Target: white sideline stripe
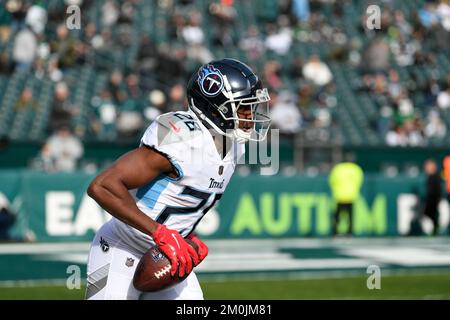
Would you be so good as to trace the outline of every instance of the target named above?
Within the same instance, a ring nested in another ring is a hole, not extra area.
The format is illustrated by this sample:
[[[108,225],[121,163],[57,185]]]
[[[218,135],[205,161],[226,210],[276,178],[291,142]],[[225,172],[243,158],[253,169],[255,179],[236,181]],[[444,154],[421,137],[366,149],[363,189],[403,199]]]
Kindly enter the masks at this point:
[[[87,252],[85,253],[73,253],[53,254],[49,254],[39,255],[35,257],[33,257],[34,260],[43,261],[64,261],[71,262],[73,263],[86,265],[87,263],[88,257]]]
[[[207,261],[216,262],[221,264],[226,263],[230,260],[246,261],[253,260],[258,261],[277,260],[284,261],[289,260],[293,260],[290,254],[284,253],[275,253],[270,253],[256,254],[252,253],[226,254],[209,254],[203,265]],[[87,253],[62,253],[60,254],[40,254],[32,259],[34,260],[45,261],[65,261],[72,262],[80,264],[87,264]]]
[[[52,253],[67,252],[80,251],[87,252],[90,247],[90,242],[85,242],[79,243],[45,243],[23,244],[16,243],[12,244],[0,244],[0,254],[35,254]]]
[[[372,263],[370,260],[362,259],[315,259],[299,260],[290,258],[292,259],[257,259],[236,261],[230,260],[210,261],[206,260],[196,268],[200,272],[214,272],[225,271],[229,272],[234,271],[262,271],[293,270],[322,269],[349,268],[365,268]]]
[[[231,259],[235,260],[256,259],[283,259],[290,258],[291,254],[287,253],[273,252],[251,253],[241,252],[237,252],[233,253],[232,252],[228,253],[212,253],[208,255],[206,259],[209,261],[214,260],[221,260],[219,261]]]
[[[196,268],[200,272],[218,272],[261,271],[292,270],[297,270],[363,268],[364,269],[371,264],[376,264],[380,266],[387,264],[395,264],[412,267],[429,266],[450,266],[450,257],[443,257],[434,252],[427,250],[409,250],[406,254],[385,248],[378,251],[373,252],[369,249],[363,252],[352,252],[354,257],[345,259],[341,258],[332,259],[328,258],[314,259],[300,259],[292,257],[288,254],[284,253],[265,253],[258,255],[253,253],[247,254],[210,254],[201,265]],[[85,265],[87,261],[87,255],[80,253],[66,253],[58,254],[37,256],[33,259],[48,261],[65,261],[73,263]],[[418,251],[422,252],[420,255]]]
[[[441,251],[422,248],[417,248],[405,247],[401,248],[373,247],[369,247],[365,249],[341,249],[340,252],[348,255],[361,257],[362,258],[370,259],[385,263],[394,264],[405,266],[447,265],[450,265],[450,254]]]
[[[363,238],[313,239],[297,238],[275,239],[234,239],[206,240],[207,245],[212,249],[219,249],[243,251],[251,251],[258,250],[255,252],[273,251],[273,249],[290,248],[323,248],[324,246],[333,247],[345,247],[349,246],[356,247],[360,246],[365,248],[368,246],[383,246],[396,247],[411,246],[424,248],[430,246],[434,248],[441,247],[448,250],[450,243],[450,237],[444,237],[430,238],[422,237],[406,238]],[[78,251],[88,252],[91,242],[66,242],[64,243],[4,243],[0,244],[0,254],[18,254],[35,253],[37,254],[59,252]]]
[[[275,254],[264,254],[261,256],[254,254],[242,255],[236,260],[236,255],[230,254],[212,254],[201,264],[197,268],[198,272],[221,272],[244,271],[265,271],[288,270],[328,269],[343,268],[365,268],[373,262],[372,260],[353,258],[355,259],[297,259],[293,258],[288,254]],[[84,254],[59,254],[55,255],[47,255],[36,257],[37,260],[54,261],[64,261],[81,264],[86,264],[88,257]]]

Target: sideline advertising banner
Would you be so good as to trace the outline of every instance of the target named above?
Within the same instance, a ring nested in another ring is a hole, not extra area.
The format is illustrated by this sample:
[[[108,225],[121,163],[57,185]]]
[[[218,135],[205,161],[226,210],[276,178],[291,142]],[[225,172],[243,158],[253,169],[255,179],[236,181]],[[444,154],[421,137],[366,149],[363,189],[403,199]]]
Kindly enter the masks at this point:
[[[335,204],[331,196],[327,177],[285,176],[280,175],[270,176],[248,175],[250,176],[234,176],[219,204],[207,213],[197,228],[197,232],[206,238],[330,237]],[[11,206],[18,214],[18,220],[14,229],[15,233],[33,232],[37,241],[47,242],[56,241],[90,241],[98,228],[111,217],[103,210],[86,194],[86,190],[94,175],[79,172],[72,174],[62,173],[52,174],[22,170],[2,170],[0,174],[0,191],[11,202]],[[375,175],[365,177],[360,199],[355,203],[353,217],[353,235],[358,236],[390,236],[414,234],[417,225],[426,233],[430,226],[430,221],[420,215],[421,202],[424,192],[424,176],[414,178],[402,176],[391,178]],[[449,222],[449,206],[443,199],[440,204],[440,224],[442,230],[446,230]],[[347,219],[342,219],[337,231],[345,232],[348,223]]]

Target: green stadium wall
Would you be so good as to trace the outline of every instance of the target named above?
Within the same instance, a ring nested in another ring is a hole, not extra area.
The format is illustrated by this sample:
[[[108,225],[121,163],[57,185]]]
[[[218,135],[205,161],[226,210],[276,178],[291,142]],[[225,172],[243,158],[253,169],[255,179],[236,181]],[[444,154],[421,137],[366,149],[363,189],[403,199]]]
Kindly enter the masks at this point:
[[[230,183],[218,206],[207,214],[197,228],[198,233],[207,238],[329,237],[331,233],[333,213],[335,204],[331,198],[326,176],[311,177],[301,176],[260,176],[256,175],[240,176],[235,175]],[[11,206],[18,214],[18,219],[12,231],[13,236],[22,236],[26,230],[31,230],[39,241],[47,242],[60,241],[90,241],[96,229],[110,217],[86,194],[86,190],[94,174],[80,173],[47,173],[24,170],[0,170],[0,191],[12,202]],[[378,175],[366,175],[360,199],[355,203],[353,232],[355,236],[378,236],[416,235],[427,229],[426,219],[420,223],[416,221],[424,191],[424,176],[414,178],[403,176],[391,178]],[[449,206],[443,199],[440,205],[442,231],[447,229],[449,217]],[[338,228],[340,232],[345,232],[348,221],[344,218]]]

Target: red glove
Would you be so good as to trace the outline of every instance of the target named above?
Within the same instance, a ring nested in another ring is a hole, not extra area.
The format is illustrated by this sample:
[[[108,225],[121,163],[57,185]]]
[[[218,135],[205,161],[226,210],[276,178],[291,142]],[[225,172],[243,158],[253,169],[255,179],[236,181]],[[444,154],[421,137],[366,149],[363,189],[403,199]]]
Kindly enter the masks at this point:
[[[183,238],[177,231],[169,229],[163,225],[159,225],[155,232],[152,235],[155,242],[163,253],[167,256],[171,263],[171,275],[174,276],[178,270],[180,278],[192,272],[193,264],[197,266],[199,257],[196,252]]]
[[[193,233],[192,233],[186,238],[189,239],[198,245],[198,256],[199,260],[198,264],[195,264],[195,267],[196,266],[201,263],[208,254],[209,250],[207,245],[197,237],[197,235]]]

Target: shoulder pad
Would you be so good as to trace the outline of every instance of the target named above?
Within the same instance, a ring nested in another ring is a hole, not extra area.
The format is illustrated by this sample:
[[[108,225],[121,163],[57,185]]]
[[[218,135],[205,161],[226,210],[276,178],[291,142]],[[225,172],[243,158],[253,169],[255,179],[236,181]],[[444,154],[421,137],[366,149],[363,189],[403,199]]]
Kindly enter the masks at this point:
[[[159,145],[170,143],[174,143],[193,139],[197,137],[202,135],[202,131],[197,119],[190,115],[189,113],[181,111],[176,112],[171,112],[160,115],[156,120],[158,127],[158,139]]]

